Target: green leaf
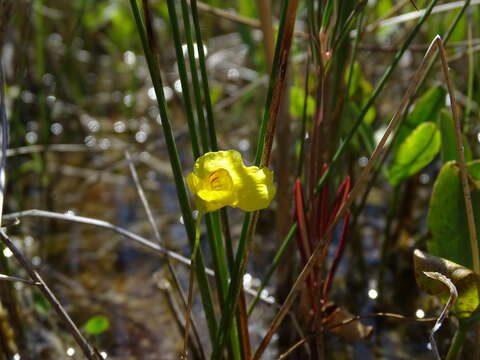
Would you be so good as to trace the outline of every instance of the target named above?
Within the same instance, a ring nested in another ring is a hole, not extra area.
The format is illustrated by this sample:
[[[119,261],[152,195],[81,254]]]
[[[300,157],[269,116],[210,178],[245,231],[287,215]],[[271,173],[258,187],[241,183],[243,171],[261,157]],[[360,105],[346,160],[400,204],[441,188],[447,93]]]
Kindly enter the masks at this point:
[[[470,248],[469,234],[459,167],[456,162],[448,162],[442,168],[435,182],[430,202],[428,217],[428,224],[432,237],[427,243],[429,252],[436,256],[444,258],[472,269],[472,260]],[[474,187],[471,193],[477,232],[480,235],[480,160],[476,160],[466,164],[471,179],[471,183]]]
[[[109,320],[106,316],[98,315],[100,316],[95,316],[89,319],[85,325],[84,326],[85,331],[89,334],[92,335],[98,335],[104,332],[109,328],[110,324]]]
[[[426,272],[434,272],[439,273],[447,277],[455,286],[458,293],[458,297],[454,305],[454,311],[458,317],[467,317],[471,315],[479,305],[480,275],[467,268],[456,263],[443,258],[430,255],[416,249],[414,253],[414,265],[416,282],[421,289],[432,295],[438,296],[443,302],[447,301],[450,295],[449,289],[440,281],[432,279],[424,274]]]
[[[444,107],[445,102],[446,90],[442,86],[438,86],[427,91],[416,103],[414,110],[407,116],[406,123],[413,128],[425,121],[434,121]]]
[[[441,142],[441,135],[435,123],[427,122],[419,125],[405,140],[400,146],[394,157],[388,172],[388,180],[393,186],[397,186],[408,177],[414,175],[433,160],[440,150]]]
[[[399,127],[396,141],[394,145],[394,151],[399,145],[403,143],[410,133],[423,122],[436,122],[436,121],[445,105],[446,90],[443,87],[439,86],[429,90],[422,95],[416,103],[413,110],[406,118]]]
[[[441,154],[443,162],[457,160],[456,138],[455,133],[455,128],[450,114],[446,110],[442,110],[438,120],[438,125],[440,129],[442,138],[442,143]],[[472,152],[467,139],[463,136],[463,140],[465,155],[465,161],[472,161]]]

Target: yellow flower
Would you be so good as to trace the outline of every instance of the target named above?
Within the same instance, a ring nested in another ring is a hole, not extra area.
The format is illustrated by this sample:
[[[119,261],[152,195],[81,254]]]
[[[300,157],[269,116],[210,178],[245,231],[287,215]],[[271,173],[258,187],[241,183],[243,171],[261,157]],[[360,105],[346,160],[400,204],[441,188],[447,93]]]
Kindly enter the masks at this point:
[[[255,166],[245,166],[239,152],[232,150],[207,153],[197,159],[194,166],[193,173],[189,174],[187,178],[187,183],[190,190],[195,196],[195,202],[198,209],[201,213],[205,213],[217,210],[225,206],[230,206],[239,208],[245,211],[254,211],[268,207],[275,194],[276,190],[273,181],[273,173],[267,168],[259,168]]]

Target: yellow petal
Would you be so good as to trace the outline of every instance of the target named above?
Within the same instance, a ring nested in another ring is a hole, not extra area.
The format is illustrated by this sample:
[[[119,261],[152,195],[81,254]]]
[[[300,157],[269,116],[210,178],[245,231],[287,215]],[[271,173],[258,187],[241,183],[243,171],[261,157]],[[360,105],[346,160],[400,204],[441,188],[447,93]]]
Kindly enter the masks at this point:
[[[212,173],[219,169],[224,169],[229,172],[232,177],[232,173],[237,168],[245,167],[242,160],[240,153],[234,150],[224,151],[210,152],[205,154],[197,159],[195,163],[194,169],[194,173],[200,178],[206,178]]]
[[[267,168],[260,168],[253,166],[249,167],[246,167],[245,170],[239,178],[242,181],[236,184],[237,192],[237,202],[231,206],[240,208],[245,211],[256,211],[268,207],[270,203],[275,195],[276,191],[273,181],[273,173]]]
[[[268,207],[275,194],[275,190],[272,173],[268,168],[248,167],[244,165],[241,154],[233,150],[206,153],[198,158],[194,167],[194,172],[187,177],[187,181],[189,189],[195,196],[195,201],[199,211],[206,212],[213,211],[225,206],[237,207],[247,211],[253,211]]]
[[[201,202],[201,207],[205,209],[205,212],[213,211],[229,205],[234,201],[233,182],[231,177],[228,171],[224,169],[218,169],[210,174],[202,183],[201,189],[197,187],[197,202]]]

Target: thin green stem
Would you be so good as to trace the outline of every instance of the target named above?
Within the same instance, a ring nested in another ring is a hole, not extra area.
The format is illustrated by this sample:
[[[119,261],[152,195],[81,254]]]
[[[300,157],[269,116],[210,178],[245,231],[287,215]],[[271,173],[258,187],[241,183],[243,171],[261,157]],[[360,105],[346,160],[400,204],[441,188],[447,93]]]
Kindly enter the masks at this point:
[[[174,0],[167,0],[167,4],[169,17],[172,27],[172,31],[176,55],[182,90],[182,94],[184,101],[190,137],[194,159],[198,158],[201,154],[198,140],[192,103],[190,94],[189,81],[183,54],[182,43],[177,15]]]
[[[191,30],[191,26],[188,7],[186,0],[181,0],[184,29],[186,39],[192,84],[194,92],[196,109],[199,126],[201,141],[204,153],[209,151],[210,147],[205,120],[201,91],[196,64],[194,43]],[[204,45],[196,43],[197,52],[198,54],[198,48]]]
[[[195,33],[196,40],[197,44],[198,56],[200,70],[204,95],[207,121],[212,151],[217,151],[218,149],[213,111],[212,103],[210,95],[210,91],[206,64],[200,25],[198,14],[197,1],[195,0],[190,0],[191,6],[191,10]]]

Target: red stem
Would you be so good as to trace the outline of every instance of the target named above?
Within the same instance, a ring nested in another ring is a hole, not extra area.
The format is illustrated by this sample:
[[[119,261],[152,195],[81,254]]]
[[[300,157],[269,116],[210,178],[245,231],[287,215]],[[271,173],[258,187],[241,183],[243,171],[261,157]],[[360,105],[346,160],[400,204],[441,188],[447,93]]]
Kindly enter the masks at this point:
[[[297,240],[298,246],[300,250],[303,265],[305,265],[307,260],[311,256],[311,251],[310,244],[308,239],[307,224],[305,216],[302,185],[300,179],[296,179],[295,184],[295,216],[298,224],[299,230],[297,233]],[[314,298],[314,286],[313,275],[309,275],[307,279],[307,287],[312,309],[314,312],[316,308]]]
[[[344,251],[346,243],[347,236],[349,224],[350,214],[348,210],[345,216],[341,235],[339,244],[336,251],[334,258],[323,289],[323,302],[326,303],[328,299],[328,294],[330,289],[333,282],[334,277],[339,264],[343,256]]]

